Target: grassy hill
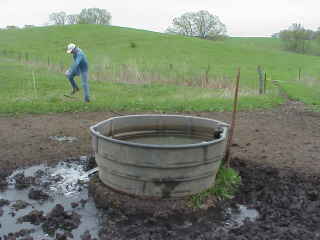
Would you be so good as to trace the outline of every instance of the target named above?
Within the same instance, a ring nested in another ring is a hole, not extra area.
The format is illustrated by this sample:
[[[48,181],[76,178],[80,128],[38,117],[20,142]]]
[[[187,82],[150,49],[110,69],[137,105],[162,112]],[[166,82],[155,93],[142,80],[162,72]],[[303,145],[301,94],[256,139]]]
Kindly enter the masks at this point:
[[[257,96],[258,82],[257,66],[261,65],[267,75],[268,80],[279,80],[290,96],[300,99],[312,104],[320,104],[317,94],[308,94],[315,91],[314,85],[318,84],[320,57],[289,53],[281,50],[281,43],[278,39],[266,38],[231,38],[222,42],[216,42],[126,28],[96,25],[72,25],[66,26],[39,27],[20,30],[0,30],[0,81],[5,83],[1,91],[0,100],[5,103],[0,110],[3,113],[100,110],[104,109],[123,110],[193,111],[220,110],[230,110],[232,105],[232,89],[237,67],[241,67],[241,98],[240,107],[243,109],[272,106],[282,101],[269,81],[267,95]],[[77,99],[66,99],[61,96],[70,88],[62,73],[71,64],[71,57],[65,53],[66,44],[73,41],[86,52],[90,63],[91,86],[94,100],[91,105],[84,105]],[[302,69],[301,81],[297,82],[299,68]],[[304,87],[303,94],[300,88]]]

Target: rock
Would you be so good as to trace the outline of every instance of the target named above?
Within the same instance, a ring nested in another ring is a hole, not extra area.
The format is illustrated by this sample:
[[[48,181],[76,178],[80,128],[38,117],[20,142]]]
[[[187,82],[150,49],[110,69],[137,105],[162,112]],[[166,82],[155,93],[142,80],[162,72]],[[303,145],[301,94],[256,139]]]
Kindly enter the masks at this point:
[[[56,238],[54,239],[59,240],[67,240],[68,238],[72,238],[73,240],[73,236],[72,233],[68,232],[63,232],[65,233],[56,233]]]
[[[91,157],[87,157],[84,164],[84,171],[88,171],[98,166],[97,165],[97,164],[94,156],[89,156]]]
[[[4,212],[4,211],[1,207],[0,209],[0,217],[2,217]]]
[[[0,199],[0,207],[2,207],[6,205],[9,205],[10,203],[10,201],[4,199]]]
[[[33,240],[33,238],[27,235],[31,235],[30,234],[35,232],[35,230],[33,229],[23,229],[19,231],[14,233],[9,233],[8,235],[4,235],[4,240],[15,240],[19,238],[21,240]],[[1,240],[1,236],[0,239]]]
[[[45,171],[41,169],[40,169],[36,171],[34,175],[35,177],[40,178],[44,176],[45,175]]]
[[[28,196],[30,199],[37,200],[47,200],[49,197],[49,195],[41,190],[37,190],[33,188],[32,188],[29,193]]]
[[[4,179],[0,179],[0,190],[2,190],[6,189],[6,188],[8,184],[6,180]]]
[[[71,205],[72,208],[77,208],[79,205],[80,204],[76,202],[72,202]]]
[[[80,236],[81,240],[92,240],[91,234],[90,233],[88,229],[87,231],[86,231]]]
[[[20,173],[16,174],[13,178],[15,181],[15,188],[19,190],[24,189],[30,187],[33,183],[34,185],[35,179],[34,177],[25,177],[24,173]]]
[[[84,208],[86,204],[88,201],[89,200],[81,199],[80,202],[81,206]]]
[[[28,214],[19,218],[18,219],[17,221],[18,223],[29,222],[32,224],[36,225],[40,225],[46,218],[43,215],[44,212],[43,211],[33,210]]]
[[[49,234],[49,235],[53,235],[56,231],[56,230],[61,229],[69,231],[71,231],[74,229],[78,228],[81,222],[80,220],[81,216],[75,212],[65,211],[63,206],[59,204],[58,204],[47,214],[46,219],[42,226],[43,231]]]
[[[15,209],[17,211],[18,211],[25,208],[30,205],[30,204],[21,200],[17,200],[11,207]]]
[[[5,169],[0,169],[0,190],[2,190],[6,189],[7,185],[8,187],[8,182],[6,180],[7,177],[11,175],[10,174],[13,172],[11,170]]]

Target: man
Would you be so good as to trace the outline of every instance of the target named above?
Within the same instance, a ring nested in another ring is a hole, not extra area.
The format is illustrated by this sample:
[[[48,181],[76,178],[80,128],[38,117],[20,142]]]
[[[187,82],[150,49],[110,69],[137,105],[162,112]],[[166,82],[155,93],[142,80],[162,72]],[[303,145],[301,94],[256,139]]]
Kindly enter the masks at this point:
[[[74,44],[70,43],[67,48],[67,53],[72,54],[73,54],[74,64],[66,71],[66,75],[72,87],[72,91],[71,93],[72,95],[76,93],[79,89],[74,79],[74,77],[81,75],[81,80],[84,93],[84,101],[86,102],[90,102],[90,97],[88,79],[88,62],[86,56],[82,50]]]

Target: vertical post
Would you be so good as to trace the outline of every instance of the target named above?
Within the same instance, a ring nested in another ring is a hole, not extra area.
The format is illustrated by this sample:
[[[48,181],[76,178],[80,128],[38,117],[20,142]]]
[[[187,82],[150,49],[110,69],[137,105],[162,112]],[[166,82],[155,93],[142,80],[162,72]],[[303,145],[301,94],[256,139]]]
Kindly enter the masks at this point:
[[[264,94],[266,94],[267,82],[267,74],[265,71],[264,78],[264,88],[263,86],[264,90]]]
[[[264,82],[262,70],[260,65],[259,67],[258,65],[257,69],[259,76],[259,94],[263,94],[264,90],[263,88],[264,86]]]
[[[209,81],[209,77],[210,65],[208,64],[205,74],[205,86],[207,89]]]
[[[50,66],[50,57],[48,55],[47,62],[49,68]]]
[[[301,79],[301,75],[302,71],[301,67],[299,67],[298,78],[299,82]]]
[[[32,71],[33,82],[33,86],[34,90],[35,98],[37,98],[37,87],[35,75],[34,71]]]
[[[240,81],[240,68],[238,68],[238,71],[236,79],[236,83],[234,99],[233,110],[232,116],[232,120],[228,137],[226,149],[225,162],[228,168],[229,166],[230,168],[230,150],[232,143],[234,131],[235,125],[236,117],[238,102],[239,83]]]
[[[29,54],[27,53],[25,53],[25,59],[27,63],[29,60]]]

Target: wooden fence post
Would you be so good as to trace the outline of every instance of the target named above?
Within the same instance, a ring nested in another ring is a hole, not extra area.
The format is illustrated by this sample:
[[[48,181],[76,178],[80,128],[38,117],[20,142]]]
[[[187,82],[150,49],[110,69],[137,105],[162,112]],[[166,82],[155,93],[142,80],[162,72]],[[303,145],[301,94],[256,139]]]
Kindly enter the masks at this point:
[[[267,84],[267,74],[265,71],[264,78],[264,94],[266,94]]]
[[[262,70],[260,64],[257,68],[257,69],[259,76],[259,94],[263,94],[264,92],[264,80]]]
[[[298,80],[300,81],[301,80],[301,76],[302,70],[300,66],[298,74]]]
[[[209,76],[210,66],[209,63],[205,72],[205,86],[207,89],[209,82]]]

